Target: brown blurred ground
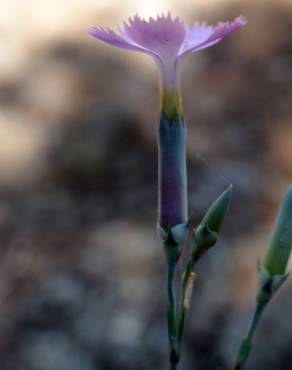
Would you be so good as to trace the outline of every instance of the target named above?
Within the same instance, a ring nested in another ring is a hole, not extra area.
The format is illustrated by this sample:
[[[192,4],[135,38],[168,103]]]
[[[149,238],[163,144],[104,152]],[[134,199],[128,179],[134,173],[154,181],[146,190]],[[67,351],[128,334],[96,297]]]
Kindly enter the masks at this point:
[[[145,56],[112,49],[87,37],[86,30],[89,25],[113,25],[139,10],[131,2],[96,5],[93,1],[23,2],[7,0],[0,18],[0,39],[3,49],[0,59],[0,226],[1,243],[0,286],[0,370],[108,370],[167,369],[164,275],[165,261],[155,235],[156,203],[156,133],[158,98],[155,68]],[[183,68],[183,92],[189,134],[188,153],[190,207],[197,223],[212,200],[231,182],[234,186],[233,200],[220,243],[199,265],[182,369],[203,370],[228,369],[248,321],[254,299],[256,283],[255,264],[263,255],[280,197],[292,178],[292,3],[281,1],[207,2],[196,5],[186,1],[150,3],[143,11],[176,10],[188,23],[200,18],[210,21],[230,19],[241,13],[249,19],[248,27],[216,46],[189,57]],[[284,370],[292,368],[291,344],[292,340],[292,286],[289,280],[267,311],[258,332],[247,369]]]

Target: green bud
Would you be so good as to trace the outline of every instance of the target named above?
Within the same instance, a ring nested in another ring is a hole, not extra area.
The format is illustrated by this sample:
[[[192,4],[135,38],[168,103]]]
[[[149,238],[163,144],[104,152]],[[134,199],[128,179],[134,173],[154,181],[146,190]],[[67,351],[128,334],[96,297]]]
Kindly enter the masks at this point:
[[[267,253],[264,260],[262,264],[271,275],[284,275],[286,270],[291,250],[292,244],[292,186],[290,185],[283,198],[280,206],[278,212],[277,218],[274,225],[272,235]]]
[[[217,199],[211,206],[205,215],[197,229],[193,231],[193,242],[192,255],[193,261],[197,261],[203,254],[217,242],[218,238],[218,233],[220,229],[230,202],[232,188],[231,184]]]
[[[218,233],[220,230],[222,224],[229,205],[231,197],[232,191],[232,185],[229,185],[227,189],[218,197],[208,210],[201,222],[201,226],[202,225],[206,224],[211,231]]]
[[[192,258],[194,262],[198,261],[203,254],[217,242],[218,238],[218,234],[215,232],[211,231],[207,225],[206,224],[202,225],[200,224],[197,228],[197,229],[193,231],[193,239]]]

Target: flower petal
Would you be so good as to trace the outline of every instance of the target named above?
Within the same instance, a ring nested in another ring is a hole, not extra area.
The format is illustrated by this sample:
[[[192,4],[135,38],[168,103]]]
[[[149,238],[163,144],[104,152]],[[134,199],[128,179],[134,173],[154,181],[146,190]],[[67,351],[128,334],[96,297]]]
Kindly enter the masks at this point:
[[[93,27],[89,30],[89,34],[100,40],[117,47],[142,52],[147,54],[153,57],[158,67],[162,84],[168,90],[174,89],[178,86],[179,76],[179,61],[180,57],[189,53],[203,49],[215,44],[234,31],[244,26],[248,22],[242,17],[238,17],[232,22],[221,22],[214,26],[210,26],[205,23],[197,23],[192,27],[186,28],[183,22],[178,17],[173,20],[169,12],[167,16],[163,15],[159,16],[155,19],[151,18],[147,21],[136,15],[132,18],[128,18],[128,23],[124,23],[124,27],[117,32],[112,31],[111,29],[97,28]]]
[[[247,21],[244,17],[241,16],[236,18],[233,22],[221,22],[216,25],[218,26],[210,26],[205,23],[197,23],[192,27],[188,28],[186,32],[186,36],[184,42],[179,51],[179,56],[206,48],[217,43],[230,34],[246,25]]]
[[[136,16],[132,18],[129,18],[128,24],[125,23],[125,31],[132,40],[141,47],[143,47],[151,51],[158,56],[160,60],[166,63],[170,61],[174,62],[178,54],[178,52],[185,38],[185,27],[179,18],[172,19],[170,12],[167,16],[159,16],[155,19],[151,18],[147,21]]]
[[[148,52],[146,49],[138,45],[133,41],[125,34],[123,34],[123,31],[120,31],[120,35],[110,29],[91,27],[88,31],[90,35],[94,37],[111,45],[121,48],[131,50],[144,52]]]

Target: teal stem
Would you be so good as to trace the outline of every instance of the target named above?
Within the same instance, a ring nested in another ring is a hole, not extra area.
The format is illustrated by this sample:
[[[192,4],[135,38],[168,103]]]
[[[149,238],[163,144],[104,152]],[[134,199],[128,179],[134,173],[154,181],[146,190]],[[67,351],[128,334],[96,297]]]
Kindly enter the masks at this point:
[[[177,314],[176,299],[174,289],[174,278],[176,267],[176,263],[168,263],[167,280],[168,305],[167,314],[168,312],[168,327],[169,349],[169,355],[171,370],[175,370],[179,360],[177,352]]]
[[[232,369],[233,370],[242,370],[244,367],[249,355],[252,348],[252,343],[254,334],[263,311],[265,307],[267,302],[258,301],[251,321],[246,334],[242,341],[237,355],[235,363]]]

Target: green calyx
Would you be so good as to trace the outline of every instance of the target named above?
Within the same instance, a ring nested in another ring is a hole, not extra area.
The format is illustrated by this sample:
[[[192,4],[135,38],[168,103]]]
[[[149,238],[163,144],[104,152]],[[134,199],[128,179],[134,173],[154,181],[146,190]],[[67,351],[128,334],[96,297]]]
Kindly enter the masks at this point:
[[[257,298],[258,302],[265,305],[282,285],[286,280],[288,276],[288,274],[282,275],[276,275],[270,274],[268,270],[262,265],[259,262],[258,267],[259,285],[258,294]]]
[[[284,275],[286,270],[291,251],[292,243],[292,186],[290,185],[283,198],[280,206],[278,212],[277,218],[274,225],[272,235],[267,253],[264,259],[262,264],[271,275]]]
[[[157,223],[157,229],[158,235],[161,240],[163,244],[165,254],[169,263],[176,263],[178,260],[181,254],[184,242],[186,240],[190,222],[189,221],[183,224],[179,224],[171,228],[167,229],[163,228]]]

